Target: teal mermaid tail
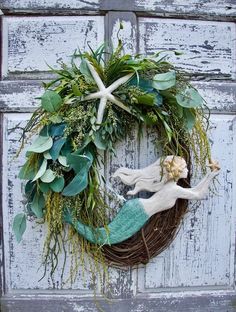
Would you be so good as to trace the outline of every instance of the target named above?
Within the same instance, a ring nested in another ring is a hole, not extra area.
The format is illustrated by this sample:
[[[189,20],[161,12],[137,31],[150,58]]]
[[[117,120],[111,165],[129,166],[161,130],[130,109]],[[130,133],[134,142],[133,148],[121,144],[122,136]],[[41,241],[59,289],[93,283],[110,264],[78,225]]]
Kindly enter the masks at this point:
[[[129,238],[142,228],[149,218],[145,211],[142,203],[137,199],[133,199],[126,202],[120,210],[116,216],[106,227],[107,228],[102,227],[93,229],[79,221],[73,223],[69,212],[66,213],[64,217],[65,222],[72,224],[80,235],[81,235],[85,238],[92,243],[100,245],[110,245],[114,244],[119,243]]]

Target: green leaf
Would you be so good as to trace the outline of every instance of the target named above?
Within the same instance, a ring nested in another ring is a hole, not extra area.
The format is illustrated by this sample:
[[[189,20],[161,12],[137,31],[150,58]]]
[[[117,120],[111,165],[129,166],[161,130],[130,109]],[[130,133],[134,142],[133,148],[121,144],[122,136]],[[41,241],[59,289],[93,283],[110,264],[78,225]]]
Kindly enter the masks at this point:
[[[85,171],[81,174],[77,174],[73,179],[64,189],[62,193],[62,195],[67,196],[74,196],[80,193],[87,187],[88,183],[88,175],[86,171]]]
[[[143,104],[149,106],[153,106],[154,104],[154,96],[153,96],[149,94],[145,94],[145,95],[138,96],[137,99],[139,104]]]
[[[41,177],[45,172],[47,168],[47,161],[48,160],[44,159],[39,169],[39,170],[35,176],[33,180],[34,181],[35,181]]]
[[[65,183],[65,181],[63,177],[58,177],[54,179],[54,181],[49,184],[51,189],[55,192],[61,192],[63,190]]]
[[[183,116],[185,120],[186,126],[189,131],[191,131],[195,124],[196,118],[195,114],[189,109],[185,108],[183,110]]]
[[[66,156],[63,156],[59,155],[58,160],[61,165],[65,167],[69,167],[68,163],[67,165],[67,160]]]
[[[97,131],[95,134],[94,139],[94,143],[98,149],[102,150],[106,150],[107,146],[107,142],[106,140],[102,138],[101,132]]]
[[[50,189],[50,184],[49,183],[45,183],[41,181],[39,184],[39,188],[42,193],[47,193]]]
[[[52,123],[57,124],[62,122],[62,118],[60,116],[56,115],[52,116],[50,116],[49,119]]]
[[[152,89],[152,82],[151,80],[147,80],[140,78],[138,81],[137,76],[133,77],[128,83],[128,85],[134,86],[138,86],[139,87],[145,91],[150,90],[148,89]]]
[[[40,136],[48,137],[49,135],[49,125],[47,125],[43,127],[39,133],[39,137]]]
[[[42,218],[43,216],[43,209],[45,206],[45,200],[43,195],[40,191],[40,193],[36,193],[31,204],[31,209],[33,213],[34,213],[37,218]]]
[[[19,175],[18,174],[19,179],[28,180],[33,180],[33,179],[37,173],[39,165],[38,167],[37,163],[35,166],[31,166],[33,165],[29,162],[29,159],[22,167],[20,170]]]
[[[79,88],[77,83],[74,81],[71,82],[72,90],[75,96],[82,96],[82,94]]]
[[[50,125],[49,130],[49,135],[53,137],[59,136],[63,136],[66,125],[66,123],[59,123],[61,124],[56,124]]]
[[[61,138],[59,139],[54,141],[52,148],[49,150],[50,156],[51,154],[52,160],[56,161],[54,160],[58,159],[60,152],[62,148],[66,141],[66,138]]]
[[[52,147],[53,143],[53,141],[51,137],[39,136],[37,138],[29,148],[28,151],[38,153],[42,153],[48,150]]]
[[[24,233],[26,229],[26,215],[23,213],[19,213],[14,217],[13,226],[13,230],[16,237],[17,242],[19,243],[21,240]]]
[[[50,151],[47,151],[43,153],[44,158],[48,160],[51,160],[52,158],[52,157],[49,152]]]
[[[85,80],[88,82],[93,82],[94,80],[92,76],[88,66],[85,60],[85,59],[82,58],[80,66],[80,68],[79,68],[81,73],[85,76]]]
[[[44,109],[49,112],[55,112],[59,110],[62,104],[62,99],[59,94],[53,91],[47,89],[41,98],[41,104]]]
[[[28,201],[32,201],[34,195],[36,190],[36,183],[31,181],[28,181],[25,186],[25,193],[26,197],[30,200]]]
[[[46,183],[50,183],[55,179],[56,175],[51,169],[47,169],[43,176],[40,178],[42,182]]]
[[[92,164],[93,159],[91,154],[89,153],[91,156],[91,157],[84,155],[77,155],[74,153],[67,156],[67,163],[72,167],[76,174],[79,174],[85,171],[86,172],[88,172]]]
[[[201,106],[203,103],[203,99],[198,92],[194,89],[190,87],[189,87],[180,93],[176,95],[176,99],[178,104],[183,107],[190,108],[195,108]]]
[[[168,89],[172,87],[176,84],[176,75],[175,71],[168,71],[170,72],[160,74],[156,74],[153,78],[153,82],[152,84],[153,88],[157,89],[158,90],[164,90]]]
[[[67,140],[63,146],[61,150],[61,154],[62,156],[66,156],[72,152],[72,148],[71,143],[67,138]]]

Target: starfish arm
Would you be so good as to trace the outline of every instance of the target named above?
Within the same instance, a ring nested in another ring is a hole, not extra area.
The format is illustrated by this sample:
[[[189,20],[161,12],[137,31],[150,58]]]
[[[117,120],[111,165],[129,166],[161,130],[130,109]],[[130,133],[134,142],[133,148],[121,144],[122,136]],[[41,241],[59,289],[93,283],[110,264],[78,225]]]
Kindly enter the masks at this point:
[[[107,89],[108,92],[111,93],[120,86],[127,82],[133,75],[133,73],[131,73],[125,76],[120,78],[111,84]]]
[[[88,95],[83,98],[83,101],[95,99],[101,98],[102,96],[101,91],[99,91],[95,93],[92,93]]]
[[[101,124],[103,120],[104,111],[106,106],[107,100],[107,98],[106,97],[102,97],[100,100],[100,102],[97,115],[97,119],[96,123],[99,124]]]
[[[111,94],[110,94],[106,97],[110,100],[109,101],[115,104],[119,107],[128,112],[131,113],[131,110],[116,98]]]
[[[91,62],[87,61],[86,62],[93,77],[100,91],[101,91],[106,89],[100,77],[94,68],[90,63]]]

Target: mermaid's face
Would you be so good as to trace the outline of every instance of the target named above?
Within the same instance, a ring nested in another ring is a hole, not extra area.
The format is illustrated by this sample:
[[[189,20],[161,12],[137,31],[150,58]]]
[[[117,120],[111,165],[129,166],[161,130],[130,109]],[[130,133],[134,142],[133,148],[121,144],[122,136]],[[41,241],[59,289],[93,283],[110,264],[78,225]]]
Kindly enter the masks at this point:
[[[188,174],[188,170],[186,162],[185,162],[184,166],[181,172],[180,173],[179,179],[180,178],[187,178]]]

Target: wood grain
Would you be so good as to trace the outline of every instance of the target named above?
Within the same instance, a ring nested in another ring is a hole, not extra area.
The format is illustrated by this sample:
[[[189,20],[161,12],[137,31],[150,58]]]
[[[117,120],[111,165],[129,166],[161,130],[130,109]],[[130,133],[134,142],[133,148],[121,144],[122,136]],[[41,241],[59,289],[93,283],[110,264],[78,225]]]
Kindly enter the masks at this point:
[[[232,288],[234,284],[234,244],[235,222],[235,212],[232,208],[233,196],[236,186],[232,186],[233,178],[233,169],[235,165],[235,124],[236,120],[234,116],[212,115],[210,135],[210,139],[212,143],[212,157],[220,162],[221,166],[221,172],[219,176],[216,190],[217,194],[210,192],[206,199],[199,202],[193,201],[189,207],[189,213],[187,214],[176,238],[169,248],[150,262],[145,268],[140,270],[139,277],[139,292],[147,291],[151,292],[160,291],[165,291],[172,288],[182,290],[187,288],[216,289]],[[192,182],[193,186],[198,180],[196,177]]]
[[[170,60],[180,68],[194,74],[212,76],[219,78],[235,79],[234,61],[235,57],[235,49],[233,39],[235,35],[235,25],[232,23],[225,23],[188,20],[148,18],[139,18],[139,52],[146,55],[150,55],[161,50],[177,50],[184,54],[178,57],[170,53]]]
[[[69,63],[72,55],[76,49],[83,51],[89,49],[89,44],[92,48],[96,48],[104,42],[104,18],[100,16],[60,17],[48,17],[5,17],[3,20],[3,36],[4,34],[3,61],[4,65],[3,74],[5,76],[22,73],[28,73],[44,71],[50,71],[48,65],[58,68],[61,62]]]

